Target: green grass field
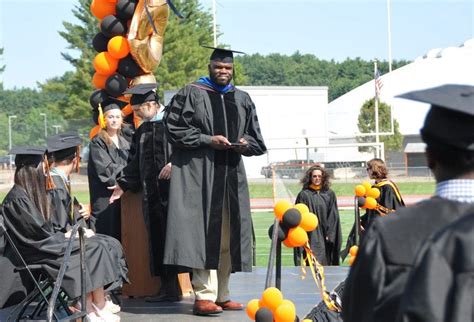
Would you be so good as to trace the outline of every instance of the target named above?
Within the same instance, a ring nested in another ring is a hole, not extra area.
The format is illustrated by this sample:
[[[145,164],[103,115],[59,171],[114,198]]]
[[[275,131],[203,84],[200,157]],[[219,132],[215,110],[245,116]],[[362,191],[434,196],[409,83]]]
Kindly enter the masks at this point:
[[[267,264],[270,247],[270,240],[268,236],[268,230],[274,219],[273,212],[254,212],[252,214],[256,238],[256,262],[257,266],[266,266]],[[435,184],[431,182],[402,182],[398,184],[403,195],[407,195],[411,194],[416,195],[428,195],[433,193]],[[250,183],[249,188],[251,198],[272,198],[272,189],[270,183]],[[343,247],[345,247],[346,240],[354,221],[353,211],[345,210],[340,210],[341,221],[343,237]],[[337,183],[332,186],[337,195],[348,196],[353,194],[353,190],[356,184],[352,183]],[[292,250],[282,245],[282,264],[285,266],[293,266],[293,255]],[[296,183],[285,183],[285,187],[290,194],[297,195],[301,188],[300,184]],[[74,194],[81,203],[89,203],[89,195],[88,191],[75,191]],[[2,202],[7,192],[0,192],[0,199]]]

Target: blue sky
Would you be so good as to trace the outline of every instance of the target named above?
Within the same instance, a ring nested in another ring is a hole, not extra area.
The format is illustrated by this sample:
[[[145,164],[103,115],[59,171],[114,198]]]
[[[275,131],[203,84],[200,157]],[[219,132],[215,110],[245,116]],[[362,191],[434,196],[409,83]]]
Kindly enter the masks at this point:
[[[285,0],[217,0],[217,22],[223,35],[219,38],[219,42],[229,44],[234,48],[249,53],[267,54],[272,53],[291,54],[297,51],[313,54],[322,59],[341,61],[347,58],[379,59],[384,60],[388,59],[387,24],[387,0]],[[63,30],[62,21],[77,22],[71,12],[77,0],[0,0],[0,46],[5,48],[0,64],[8,66],[1,77],[5,88],[22,87],[33,87],[49,78],[61,75],[72,68],[61,56],[61,52],[67,51],[67,43],[59,36],[58,31]],[[391,0],[392,38],[392,58],[412,60],[432,49],[459,45],[474,35],[474,0]],[[212,0],[200,0],[204,8],[210,8]]]

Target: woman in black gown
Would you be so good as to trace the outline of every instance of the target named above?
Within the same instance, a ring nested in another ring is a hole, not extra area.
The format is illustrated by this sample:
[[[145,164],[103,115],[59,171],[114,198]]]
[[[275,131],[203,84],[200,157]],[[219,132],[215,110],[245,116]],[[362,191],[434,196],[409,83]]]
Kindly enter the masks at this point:
[[[296,203],[302,203],[307,205],[310,211],[318,217],[319,223],[317,228],[313,231],[308,233],[310,246],[319,263],[323,265],[339,265],[339,256],[342,238],[341,228],[336,196],[333,190],[330,189],[330,175],[321,165],[315,165],[308,169],[301,181],[303,188],[298,195],[296,199]],[[294,248],[295,261],[295,265],[299,265],[304,251],[302,248]]]
[[[55,232],[50,221],[52,207],[47,198],[43,165],[43,154],[37,149],[25,148],[14,151],[16,168],[13,187],[4,199],[3,208],[5,223],[17,246],[28,264],[44,264],[48,272],[53,278],[57,277],[63,258],[66,244],[71,237],[69,233]],[[127,267],[121,249],[112,252],[107,248],[113,243],[105,243],[95,235],[88,234],[86,241],[86,274],[87,310],[89,319],[93,321],[119,321],[120,317],[104,309],[105,304],[104,289],[117,287],[127,280]],[[79,242],[75,241],[67,269],[63,280],[62,287],[71,298],[77,298],[81,295]]]
[[[88,173],[90,199],[92,216],[95,217],[95,227],[97,233],[104,234],[115,238],[121,241],[121,205],[120,201],[110,204],[109,199],[116,184],[116,175],[126,166],[130,148],[130,144],[122,134],[123,118],[121,110],[123,103],[114,99],[110,99],[103,103],[103,120],[98,122],[104,126],[100,131],[91,141],[89,146]]]

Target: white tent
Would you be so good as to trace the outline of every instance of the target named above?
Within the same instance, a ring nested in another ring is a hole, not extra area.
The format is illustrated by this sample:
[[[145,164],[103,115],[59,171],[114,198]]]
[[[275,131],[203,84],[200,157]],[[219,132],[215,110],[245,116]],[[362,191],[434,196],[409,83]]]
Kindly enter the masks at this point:
[[[416,59],[413,63],[409,64],[382,76],[383,85],[380,100],[392,106],[395,119],[399,122],[401,133],[405,135],[410,134],[418,134],[428,109],[429,105],[394,97],[413,90],[422,89],[439,86],[445,84],[467,84],[474,85],[474,39],[470,39],[458,47],[450,47],[443,49],[432,49],[425,55]],[[332,133],[337,133],[337,136],[353,136],[359,132],[357,128],[359,111],[364,102],[374,96],[374,82],[373,80],[358,87],[335,100],[329,103],[328,117],[329,121],[328,130]]]

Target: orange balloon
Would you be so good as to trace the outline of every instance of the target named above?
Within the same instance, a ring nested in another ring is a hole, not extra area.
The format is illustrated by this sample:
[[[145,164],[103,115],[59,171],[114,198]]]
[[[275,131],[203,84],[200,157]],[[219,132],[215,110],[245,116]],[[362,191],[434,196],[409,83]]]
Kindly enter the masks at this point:
[[[89,138],[92,139],[98,134],[101,129],[99,125],[98,125],[94,127],[90,130],[89,134]]]
[[[130,102],[130,96],[127,96],[123,95],[116,98],[116,99],[124,102],[128,102],[126,103]]]
[[[295,245],[291,244],[291,243],[288,239],[287,237],[282,243],[287,247],[290,248],[292,248],[297,247]]]
[[[376,187],[374,187],[370,189],[367,192],[367,196],[376,199],[380,196],[380,190]]]
[[[107,52],[102,52],[98,54],[97,54],[93,61],[93,64],[95,69],[97,73],[108,76],[112,75],[117,69],[119,60],[113,57]]]
[[[351,256],[349,259],[349,265],[352,266],[356,258],[356,256]]]
[[[366,192],[370,190],[372,186],[370,182],[366,181],[365,180],[362,184],[364,187],[366,191]]]
[[[358,251],[358,247],[359,246],[355,245],[351,247],[349,251],[349,254],[352,256],[356,256]]]
[[[259,299],[253,299],[249,301],[246,307],[246,312],[249,317],[251,320],[255,320],[255,315],[257,311],[259,308]]]
[[[107,47],[108,51],[111,56],[117,59],[121,59],[125,57],[129,54],[130,50],[129,46],[128,41],[125,37],[121,36],[116,36],[112,38],[108,41]]]
[[[299,247],[303,246],[307,243],[308,239],[308,235],[306,231],[302,228],[298,226],[299,227],[292,228],[289,230],[287,239],[289,240],[290,244],[294,245],[295,247]]]
[[[115,4],[119,1],[117,0],[106,0],[107,2]]]
[[[299,203],[295,205],[294,208],[298,209],[302,216],[305,213],[309,213],[310,210],[309,209],[307,205],[302,203]]]
[[[365,187],[362,185],[356,185],[355,190],[355,196],[359,197],[363,197],[365,195],[366,191]]]
[[[306,213],[302,213],[302,217],[299,227],[303,228],[306,232],[309,232],[315,230],[318,225],[318,219],[316,215],[312,213],[308,212]]]
[[[289,209],[293,206],[292,205],[288,200],[282,199],[277,202],[274,207],[274,213],[276,218],[281,221],[284,213]]]
[[[92,79],[92,83],[96,89],[104,89],[106,81],[109,76],[100,74],[96,72],[93,76]]]
[[[105,0],[93,0],[90,6],[90,10],[91,12],[96,18],[101,19],[109,15],[115,15],[116,13],[116,6],[115,4]]]
[[[133,109],[132,109],[130,104],[128,104],[123,108],[121,109],[123,110],[121,110],[124,116],[127,116],[131,114],[132,112],[133,114]]]
[[[278,288],[272,287],[268,287],[262,294],[262,301],[265,307],[269,308],[273,313],[277,307],[281,304],[283,300],[283,296],[281,292]]]
[[[364,207],[368,209],[375,209],[377,205],[377,201],[375,199],[371,197],[367,197],[365,202]]]
[[[290,305],[286,303],[287,304],[282,304],[277,307],[274,313],[274,316],[275,322],[292,322],[295,320],[296,316],[294,305]]]

